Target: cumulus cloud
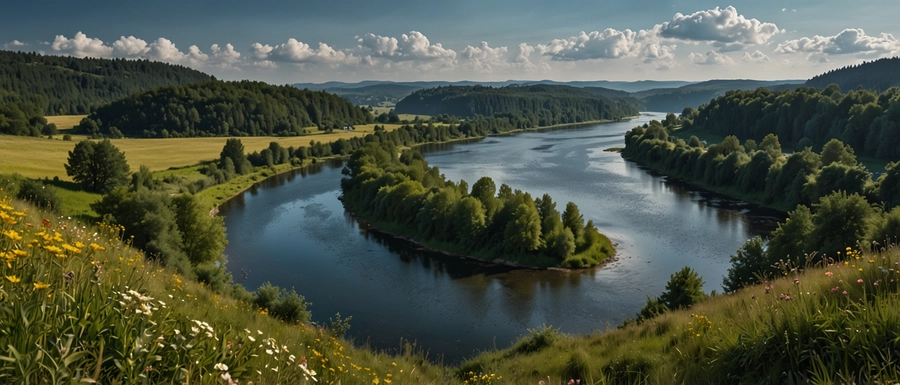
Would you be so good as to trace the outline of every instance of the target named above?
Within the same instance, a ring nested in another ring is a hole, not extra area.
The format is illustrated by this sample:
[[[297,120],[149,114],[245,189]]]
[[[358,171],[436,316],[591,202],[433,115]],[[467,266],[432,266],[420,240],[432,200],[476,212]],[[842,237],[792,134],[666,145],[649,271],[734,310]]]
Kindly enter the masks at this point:
[[[583,31],[577,35],[566,39],[555,39],[546,45],[539,44],[535,47],[542,55],[549,56],[552,60],[565,61],[600,59],[614,59],[630,57],[643,57],[648,60],[657,59],[670,59],[675,46],[662,44],[658,38],[655,30],[651,31],[643,30],[637,32],[627,29],[622,31],[610,28],[606,28],[603,32],[595,31],[588,33]]]
[[[507,62],[506,57],[508,51],[507,47],[491,48],[487,42],[483,41],[479,47],[468,46],[460,52],[459,56],[465,64],[469,65],[477,69],[490,72],[496,69],[505,68],[509,67],[509,62]]]
[[[149,48],[147,42],[133,36],[126,37],[122,36],[121,38],[113,43],[113,53],[115,57],[136,58],[140,58],[145,56],[149,52]]]
[[[13,41],[4,44],[5,49],[6,48],[15,47],[19,47],[29,45],[27,44],[17,40],[13,40]]]
[[[697,53],[691,53],[688,58],[692,63],[702,65],[730,65],[735,63],[729,56],[713,51],[708,51],[705,55]]]
[[[745,62],[754,63],[764,63],[771,62],[771,59],[761,51],[757,50],[751,53],[745,51],[741,60]]]
[[[335,49],[324,43],[319,43],[318,47],[314,48],[303,42],[290,38],[286,43],[274,46],[262,45],[258,43],[254,44],[251,48],[252,56],[258,60],[302,64],[311,63],[333,65],[359,63],[359,58],[350,53]]]
[[[234,64],[238,63],[242,54],[235,50],[232,44],[228,43],[222,49],[218,44],[214,44],[210,47],[211,55],[211,62],[225,68],[232,68]]]
[[[57,35],[50,48],[57,53],[65,54],[77,57],[99,57],[103,58],[110,57],[113,51],[111,47],[105,45],[102,40],[95,38],[89,38],[83,33],[79,31],[71,40],[62,35]]]
[[[374,57],[384,58],[397,61],[408,60],[413,60],[428,61],[435,60],[451,61],[456,59],[457,53],[451,49],[444,48],[440,43],[436,43],[432,44],[428,38],[423,34],[417,31],[412,31],[407,34],[402,34],[400,38],[388,37],[377,35],[370,33],[363,36],[356,37],[359,44],[359,48],[368,50],[370,55]]]
[[[829,55],[846,54],[887,54],[900,52],[900,41],[887,33],[883,33],[878,36],[869,36],[861,29],[848,28],[833,36],[821,36],[817,35],[811,38],[805,37],[798,39],[785,41],[776,47],[775,52],[780,53],[809,53],[816,54],[809,57],[821,61],[821,54]]]
[[[692,41],[712,42],[719,46],[734,49],[735,45],[754,45],[763,44],[780,31],[774,23],[765,23],[755,19],[748,19],[742,15],[731,5],[723,9],[718,7],[710,10],[699,11],[689,15],[678,13],[671,20],[660,25],[659,32],[662,37]]]

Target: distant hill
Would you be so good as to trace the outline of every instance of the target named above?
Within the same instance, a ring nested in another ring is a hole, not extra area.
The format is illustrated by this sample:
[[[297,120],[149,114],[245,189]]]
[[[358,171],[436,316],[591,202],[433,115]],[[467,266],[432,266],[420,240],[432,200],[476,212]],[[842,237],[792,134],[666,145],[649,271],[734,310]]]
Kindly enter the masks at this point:
[[[664,88],[648,90],[635,93],[632,95],[643,101],[645,108],[649,111],[654,111],[680,113],[686,107],[692,107],[697,108],[703,104],[709,103],[711,99],[724,95],[729,90],[754,90],[758,88],[763,88],[774,90],[792,89],[803,84],[802,80],[761,81],[753,80],[711,80],[709,81],[687,85],[676,88]]]
[[[418,90],[397,103],[395,112],[437,116],[442,114],[467,118],[471,118],[477,115],[489,117],[504,117],[512,120],[529,122],[524,127],[534,127],[597,120],[613,120],[635,115],[640,111],[640,102],[630,97],[616,97],[617,94],[626,95],[620,91],[592,88],[588,89],[556,85],[533,85],[527,86],[488,87],[484,86],[447,86]]]
[[[302,90],[289,86],[275,86],[264,83],[247,81],[235,82],[212,81],[185,85],[162,87],[135,94],[100,108],[83,120],[77,129],[86,135],[114,137],[187,137],[210,136],[289,136],[305,134],[307,126],[320,129],[338,128],[344,125],[366,124],[374,121],[372,114],[362,108],[355,106],[336,95],[321,91]]]
[[[808,87],[823,89],[831,84],[837,84],[843,92],[855,90],[859,87],[868,90],[875,90],[882,92],[889,88],[900,86],[900,57],[886,58],[833,70],[810,79],[804,84]]]
[[[560,85],[581,88],[601,88],[629,92],[635,92],[658,88],[673,88],[693,84],[693,82],[679,81],[636,81],[632,82],[618,81],[583,81],[563,82],[548,80],[533,81],[529,80],[508,80],[506,81],[483,82],[467,81],[452,82],[444,81],[393,82],[385,81],[364,81],[356,83],[335,82],[317,83],[297,83],[292,85],[300,89],[321,90],[337,94],[357,105],[365,105],[376,106],[383,102],[394,104],[414,91],[429,88],[452,86],[474,86],[503,87],[515,85],[521,86],[538,85]]]
[[[45,115],[85,114],[96,108],[127,96],[133,93],[157,87],[211,81],[215,77],[183,66],[144,60],[78,58],[62,56],[48,56],[39,54],[9,51],[0,51],[0,89],[19,95],[21,99],[32,101]]]

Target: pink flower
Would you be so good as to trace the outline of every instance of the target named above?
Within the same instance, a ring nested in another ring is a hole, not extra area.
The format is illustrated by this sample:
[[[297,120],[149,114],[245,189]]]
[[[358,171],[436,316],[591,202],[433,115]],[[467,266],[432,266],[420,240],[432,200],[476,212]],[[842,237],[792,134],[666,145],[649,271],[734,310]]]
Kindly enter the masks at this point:
[[[847,295],[848,293],[846,290],[842,292],[843,295]]]
[[[825,276],[830,277],[834,276],[833,275],[833,273],[829,271],[826,271],[825,274]]]
[[[863,283],[864,281],[863,279],[859,279],[858,278],[857,283]]]
[[[879,284],[879,282],[877,281],[873,283],[874,286],[878,286]]]
[[[831,289],[832,294],[833,293],[836,293],[840,290],[839,287],[835,287]]]
[[[798,284],[800,283],[799,278],[794,278],[793,282],[795,283],[793,284]]]

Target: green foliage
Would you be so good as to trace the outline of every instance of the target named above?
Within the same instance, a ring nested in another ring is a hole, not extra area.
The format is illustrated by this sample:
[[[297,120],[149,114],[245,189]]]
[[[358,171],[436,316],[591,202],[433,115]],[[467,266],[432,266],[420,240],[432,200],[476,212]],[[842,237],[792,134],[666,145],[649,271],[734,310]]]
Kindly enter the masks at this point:
[[[726,292],[733,292],[743,287],[760,282],[760,277],[766,277],[772,269],[770,262],[767,257],[761,237],[754,237],[746,242],[737,250],[736,255],[732,255],[730,258],[731,267],[729,268],[726,276],[723,280],[723,287]]]
[[[294,290],[288,291],[272,285],[268,282],[259,287],[257,294],[254,300],[254,304],[260,308],[265,310],[274,317],[286,322],[293,323],[304,323],[309,320],[310,314],[306,309],[309,303],[305,302],[304,298],[296,293]]]
[[[659,301],[664,304],[670,309],[675,309],[686,308],[705,299],[707,296],[702,289],[704,282],[697,272],[689,267],[685,267],[671,276],[666,286],[666,291],[659,297]]]
[[[69,152],[68,161],[65,167],[67,174],[76,182],[81,184],[86,191],[102,193],[110,192],[116,187],[125,185],[128,181],[129,169],[124,153],[119,150],[107,139],[99,141],[84,140],[75,145],[74,149]]]
[[[43,115],[85,114],[96,108],[136,92],[162,86],[208,81],[212,79],[209,75],[183,66],[145,60],[85,58],[79,58],[33,53],[6,51],[0,51],[0,90],[5,90],[22,96]]]
[[[17,198],[28,201],[37,207],[46,209],[52,211],[58,211],[61,204],[61,199],[53,186],[46,185],[38,181],[23,179],[18,189]]]
[[[357,124],[365,124],[372,121],[372,116],[367,110],[353,106],[347,101],[333,94],[303,90],[290,86],[276,86],[250,81],[232,82],[213,81],[156,88],[135,94],[99,108],[82,121],[78,128],[84,134],[98,136],[161,137],[244,136],[293,136],[306,134],[306,127],[317,127],[322,130]]]
[[[206,263],[219,261],[224,262],[222,255],[227,243],[223,217],[217,216],[210,216],[207,210],[203,208],[197,198],[190,194],[184,194],[173,197],[171,203],[176,215],[175,221],[182,238],[182,250],[192,265],[198,265]]]
[[[601,120],[615,120],[638,114],[642,103],[631,97],[613,96],[612,92],[598,88],[579,88],[555,85],[533,85],[529,86],[511,86],[498,88],[481,86],[451,86],[417,90],[396,104],[397,113],[421,114],[434,116],[445,114],[466,118],[487,117],[504,120],[516,128],[527,128]]]
[[[740,138],[759,140],[769,134],[777,135],[783,143],[798,150],[808,147],[824,149],[824,167],[836,161],[851,166],[855,166],[854,153],[889,161],[900,159],[900,151],[896,145],[900,135],[897,124],[900,113],[900,88],[881,88],[882,92],[863,90],[850,91],[845,94],[840,94],[840,88],[856,90],[856,86],[848,87],[828,87],[822,91],[812,88],[799,88],[795,90],[772,91],[762,88],[750,91],[730,91],[701,107],[692,125],[722,135],[735,135]],[[833,140],[844,142],[839,144]]]
[[[35,95],[32,99],[23,98],[18,94],[7,91],[8,90],[0,86],[0,134],[27,136],[54,135],[53,130],[55,130],[55,125],[47,125],[40,106],[37,105],[45,102],[45,98]],[[0,56],[2,56],[2,51],[0,51]]]
[[[875,90],[884,91],[898,84],[897,72],[900,67],[900,58],[894,57],[892,58],[884,58],[831,70],[825,73],[813,77],[804,84],[808,87],[815,87],[823,90],[823,94],[840,96],[841,89],[854,90],[860,87],[867,90]]]
[[[244,174],[250,171],[251,165],[244,152],[244,147],[240,139],[234,138],[229,138],[226,142],[220,154],[219,167],[224,170],[225,180],[230,179],[235,174]]]
[[[562,336],[559,332],[559,330],[547,325],[543,325],[541,328],[527,329],[528,335],[522,337],[514,343],[513,347],[509,351],[516,354],[525,354],[537,352],[551,346],[562,338]]]
[[[576,205],[570,202],[561,216],[551,198],[546,195],[535,201],[530,195],[503,184],[498,191],[491,178],[483,177],[473,184],[470,195],[465,180],[457,184],[446,180],[437,168],[429,167],[420,154],[408,151],[398,157],[391,143],[370,142],[352,154],[343,173],[348,176],[342,180],[343,202],[350,209],[378,225],[386,225],[393,231],[426,243],[433,242],[436,247],[485,259],[502,259],[532,266],[551,266],[584,267],[597,265],[615,253],[612,243],[595,228],[592,221],[586,224]]]

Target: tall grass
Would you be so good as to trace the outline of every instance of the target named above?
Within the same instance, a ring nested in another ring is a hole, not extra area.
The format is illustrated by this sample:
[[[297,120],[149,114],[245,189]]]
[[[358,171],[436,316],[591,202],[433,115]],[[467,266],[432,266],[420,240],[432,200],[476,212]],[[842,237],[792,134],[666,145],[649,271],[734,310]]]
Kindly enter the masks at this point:
[[[5,197],[0,200],[0,353],[0,382],[5,383],[222,383],[315,383],[369,384],[374,383],[444,383],[444,372],[427,363],[413,350],[393,357],[355,347],[322,329],[306,324],[287,324],[275,320],[250,305],[222,296],[151,262],[121,239],[122,228],[109,226],[89,227],[77,222],[27,208]]]

